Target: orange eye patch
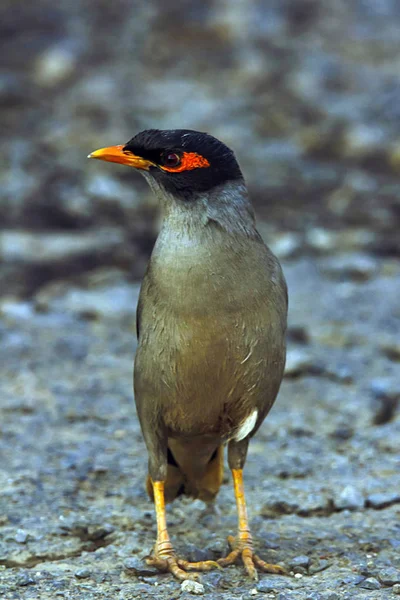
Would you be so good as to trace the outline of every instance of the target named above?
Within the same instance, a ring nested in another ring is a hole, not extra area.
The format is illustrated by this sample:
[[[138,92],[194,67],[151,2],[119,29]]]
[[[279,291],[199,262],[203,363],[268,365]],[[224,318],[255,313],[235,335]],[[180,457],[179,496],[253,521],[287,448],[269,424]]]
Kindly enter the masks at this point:
[[[209,167],[210,165],[207,159],[200,155],[194,152],[184,152],[178,165],[174,167],[160,166],[164,171],[173,172],[181,172],[194,169],[201,168]]]

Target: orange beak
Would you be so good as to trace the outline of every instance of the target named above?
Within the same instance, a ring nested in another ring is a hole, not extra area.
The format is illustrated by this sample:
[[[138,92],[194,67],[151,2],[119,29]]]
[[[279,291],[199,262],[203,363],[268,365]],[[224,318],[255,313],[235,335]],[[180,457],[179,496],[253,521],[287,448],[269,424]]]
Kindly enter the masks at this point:
[[[124,145],[118,145],[100,149],[95,151],[88,155],[88,158],[97,159],[126,165],[143,170],[149,170],[150,166],[154,166],[154,163],[133,154],[128,151],[123,151]]]

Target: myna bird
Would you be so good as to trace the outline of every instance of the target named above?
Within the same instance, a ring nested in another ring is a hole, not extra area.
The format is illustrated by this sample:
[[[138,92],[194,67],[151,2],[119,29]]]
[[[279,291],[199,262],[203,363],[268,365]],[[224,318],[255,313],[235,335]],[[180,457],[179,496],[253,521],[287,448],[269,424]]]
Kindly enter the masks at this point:
[[[285,335],[287,320],[287,288],[279,262],[260,237],[242,173],[232,151],[211,135],[190,130],[149,130],[139,133],[124,145],[108,147],[93,152],[89,157],[131,166],[142,173],[161,203],[163,222],[142,284],[137,311],[138,348],[135,359],[134,386],[137,411],[149,458],[147,488],[156,505],[157,537],[153,555],[146,561],[182,580],[196,578],[186,571],[207,571],[216,566],[227,566],[241,558],[250,577],[257,579],[257,568],[272,573],[285,573],[282,567],[264,562],[254,552],[246,508],[242,473],[249,443],[273,405],[283,377],[285,358]],[[228,537],[232,552],[217,561],[188,562],[176,556],[167,531],[165,504],[182,493],[209,502],[215,498],[222,482],[224,445],[228,446],[228,463],[232,473],[238,516],[237,538]]]

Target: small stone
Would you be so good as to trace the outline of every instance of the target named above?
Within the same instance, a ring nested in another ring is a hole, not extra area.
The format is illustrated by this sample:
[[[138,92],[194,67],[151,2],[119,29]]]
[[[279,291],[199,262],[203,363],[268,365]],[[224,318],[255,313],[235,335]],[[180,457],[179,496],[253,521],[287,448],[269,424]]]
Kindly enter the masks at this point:
[[[16,534],[15,537],[16,542],[23,544],[26,543],[28,536],[28,535],[24,530],[20,529],[19,529]]]
[[[310,342],[310,338],[309,333],[306,327],[302,325],[298,324],[294,324],[289,326],[287,333],[288,340],[298,344],[302,344],[306,345]]]
[[[337,593],[333,591],[328,590],[324,592],[323,592],[321,596],[321,599],[324,600],[339,600],[340,597]]]
[[[282,592],[278,595],[277,600],[294,600],[295,596],[290,592]]]
[[[378,399],[385,398],[396,399],[400,399],[400,388],[392,379],[388,378],[378,378],[370,381],[369,387],[371,392],[374,397]]]
[[[181,587],[181,591],[184,592],[190,593],[196,595],[203,595],[205,591],[204,585],[196,581],[190,580],[186,580],[182,582]]]
[[[81,579],[85,579],[90,577],[91,575],[91,571],[87,568],[82,568],[80,569],[76,570],[74,574],[76,578]]]
[[[212,554],[216,556],[221,557],[225,551],[225,545],[223,541],[219,539],[215,539],[207,545],[205,549],[207,551],[211,551]]]
[[[299,235],[295,233],[288,232],[286,233],[282,233],[275,236],[275,239],[270,240],[269,244],[272,250],[277,257],[281,259],[287,259],[293,257],[298,253],[301,248],[301,239]]]
[[[93,541],[95,541],[103,539],[109,535],[114,532],[114,528],[110,523],[106,523],[99,525],[100,524],[95,524],[88,527],[88,538]]]
[[[392,505],[400,502],[400,494],[394,492],[391,493],[375,493],[368,496],[366,501],[366,505],[375,509],[380,509],[385,508]]]
[[[380,345],[382,352],[391,360],[396,362],[400,362],[400,343],[396,340],[384,340]]]
[[[159,574],[159,570],[155,567],[148,565],[142,560],[136,557],[130,557],[124,560],[123,565],[124,569],[129,572],[133,572],[135,575],[148,576]]]
[[[348,365],[342,364],[337,365],[330,365],[326,370],[327,375],[334,380],[336,380],[345,383],[351,383],[353,380],[353,373],[351,369]]]
[[[400,595],[400,584],[395,584],[392,589],[392,592],[397,595]]]
[[[288,564],[289,564],[289,567],[293,569],[297,567],[302,567],[306,569],[307,569],[310,563],[310,559],[308,556],[304,555],[299,555],[291,560]]]
[[[364,589],[375,590],[380,589],[381,585],[377,579],[373,577],[372,577],[365,579],[357,586]]]
[[[116,228],[103,228],[86,232],[39,233],[17,230],[4,231],[0,232],[0,257],[6,262],[24,262],[28,264],[42,263],[47,264],[69,260],[77,260],[83,256],[110,253],[124,242],[123,233]]]
[[[377,271],[377,264],[374,259],[367,255],[359,253],[340,255],[319,262],[321,270],[326,276],[336,280],[347,279],[360,282],[370,280]]]
[[[351,485],[347,485],[334,499],[334,503],[335,507],[339,510],[358,510],[364,508],[365,501],[363,496],[360,491]]]
[[[32,318],[33,311],[31,303],[19,300],[16,298],[10,297],[6,297],[0,300],[0,315],[11,318],[20,320]]]
[[[23,587],[31,585],[33,585],[37,582],[33,579],[29,573],[24,573],[20,575],[20,576],[17,580],[17,585]]]
[[[346,424],[340,424],[342,425],[338,425],[330,435],[331,437],[336,439],[339,440],[347,440],[351,439],[354,435],[354,429],[350,426]]]
[[[324,559],[319,559],[311,564],[308,570],[311,576],[322,571],[325,570],[331,566],[330,562]]]
[[[306,233],[306,240],[308,244],[312,249],[324,252],[334,249],[337,243],[337,236],[336,232],[332,231],[322,228],[313,228]]]
[[[356,159],[361,159],[376,153],[385,154],[385,135],[381,127],[373,124],[357,122],[349,126],[343,136],[343,146],[342,150],[345,157],[350,157]]]
[[[219,572],[208,572],[204,577],[205,580],[207,584],[215,588],[222,587],[223,583],[223,577],[221,573]]]
[[[318,592],[309,592],[305,598],[305,600],[322,600],[322,597],[320,593]]]
[[[378,574],[378,577],[381,583],[388,586],[392,586],[396,584],[400,584],[400,571],[393,567],[387,567],[380,570]]]
[[[202,548],[198,548],[195,544],[186,544],[182,551],[184,556],[191,562],[199,562],[213,559],[211,552]]]
[[[124,314],[130,317],[134,312],[134,308],[137,302],[138,294],[138,286],[122,282],[119,284],[102,286],[90,289],[76,286],[65,286],[64,284],[52,283],[42,287],[35,298],[35,305],[38,310],[47,311],[57,311],[74,314],[85,317],[98,318],[111,317]]]
[[[250,593],[251,596],[254,596],[258,594],[258,593],[257,589],[253,588],[254,589],[251,589],[249,593]]]
[[[300,573],[295,573],[294,576],[296,579],[300,579],[304,576]]]
[[[72,74],[76,65],[74,56],[64,48],[56,46],[45,51],[40,57],[35,66],[35,76],[37,83],[38,83],[46,87],[52,87],[62,82]]]
[[[294,348],[289,350],[287,354],[286,364],[285,369],[285,377],[295,377],[300,375],[305,374],[310,371],[313,364],[312,358],[309,353],[301,349]]]
[[[365,576],[357,574],[351,574],[341,579],[341,584],[352,586],[358,585],[365,580]]]
[[[266,577],[259,581],[256,588],[259,592],[265,593],[277,591],[281,590],[285,590],[291,587],[291,586],[286,577],[274,576],[276,577]]]
[[[374,424],[381,425],[390,421],[391,421],[395,414],[397,406],[400,400],[400,387],[397,382],[389,378],[380,378],[370,381],[370,389],[375,400],[375,414],[373,420]]]

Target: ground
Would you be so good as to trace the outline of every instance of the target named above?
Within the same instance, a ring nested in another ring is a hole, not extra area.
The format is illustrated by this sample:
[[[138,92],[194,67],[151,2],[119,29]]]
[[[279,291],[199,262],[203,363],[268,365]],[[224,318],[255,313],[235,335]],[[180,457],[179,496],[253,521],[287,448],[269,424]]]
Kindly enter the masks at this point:
[[[400,577],[400,478],[398,469],[400,422],[396,407],[400,389],[395,378],[399,357],[399,265],[388,259],[361,260],[360,255],[343,257],[309,257],[283,262],[290,292],[289,352],[286,377],[275,406],[252,443],[244,473],[251,521],[259,552],[266,560],[286,563],[293,576],[260,575],[259,583],[248,581],[240,565],[202,575],[200,591],[210,600],[259,598],[327,600],[394,597]],[[0,432],[2,463],[0,490],[0,596],[5,599],[110,599],[157,598],[164,600],[190,596],[172,576],[157,574],[142,561],[155,540],[154,510],[145,493],[146,454],[134,408],[131,384],[134,347],[134,302],[139,286],[120,280],[117,284],[109,272],[91,289],[76,286],[74,292],[44,290],[29,302],[2,301],[1,347],[3,415]],[[179,500],[167,508],[170,530],[178,552],[193,560],[218,558],[227,551],[226,536],[235,530],[236,518],[231,484],[228,471],[213,512],[199,501]],[[126,297],[125,307],[115,311],[103,300],[112,294]],[[74,297],[67,310],[62,301]]]
[[[187,128],[210,132],[234,149],[248,184],[262,234],[280,258],[289,283],[290,319],[286,376],[276,404],[251,445],[245,473],[249,511],[259,554],[266,559],[287,564],[291,577],[261,575],[258,583],[247,581],[241,565],[204,575],[199,590],[209,600],[246,600],[253,597],[281,600],[390,599],[400,593],[399,367],[400,361],[400,142],[400,3],[395,0],[224,0],[169,2],[162,0],[36,0],[32,2],[0,1],[0,35],[4,68],[0,69],[0,573],[0,600],[110,600],[190,598],[190,589],[147,568],[142,559],[152,548],[155,537],[154,509],[145,494],[146,454],[135,413],[131,387],[137,290],[157,233],[158,206],[144,181],[126,167],[85,160],[91,150],[125,142],[144,128]],[[228,471],[213,513],[200,503],[180,500],[167,508],[171,535],[180,554],[191,559],[217,558],[227,552],[226,535],[234,533],[236,517]]]

